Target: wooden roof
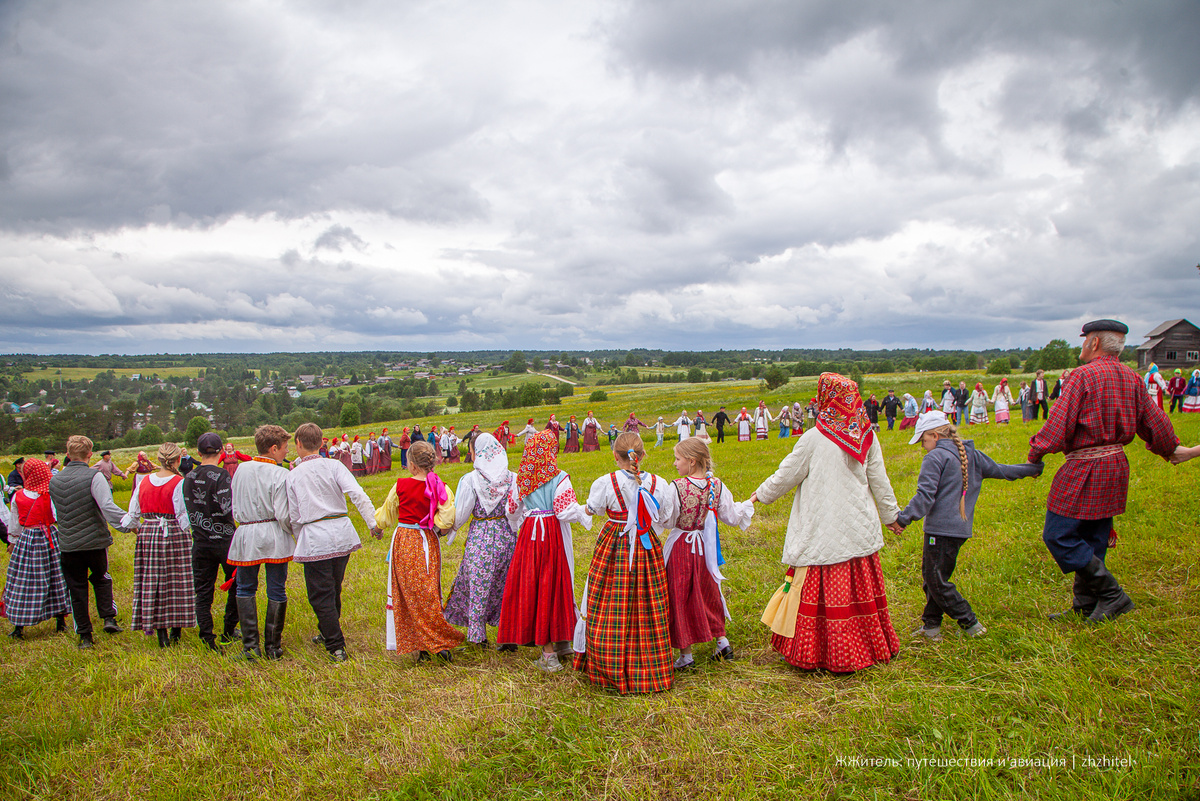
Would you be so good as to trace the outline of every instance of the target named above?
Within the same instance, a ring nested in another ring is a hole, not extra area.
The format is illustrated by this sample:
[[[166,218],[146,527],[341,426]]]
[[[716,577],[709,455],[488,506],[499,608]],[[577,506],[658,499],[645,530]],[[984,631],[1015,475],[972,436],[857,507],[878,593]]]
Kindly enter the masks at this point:
[[[1145,336],[1149,338],[1157,337],[1162,335],[1180,323],[1185,323],[1192,328],[1200,331],[1200,329],[1189,321],[1183,318],[1171,320],[1162,323]]]

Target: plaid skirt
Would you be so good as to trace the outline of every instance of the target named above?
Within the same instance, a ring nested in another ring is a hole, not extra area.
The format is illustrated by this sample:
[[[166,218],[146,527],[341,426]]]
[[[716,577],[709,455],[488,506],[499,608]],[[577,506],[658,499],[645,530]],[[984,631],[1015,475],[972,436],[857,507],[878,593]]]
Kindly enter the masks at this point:
[[[18,528],[18,533],[13,537],[3,596],[7,619],[15,626],[31,626],[59,615],[69,614],[71,610],[58,555],[56,528]],[[54,539],[53,546],[47,536]]]
[[[808,567],[803,585],[794,638],[772,633],[771,644],[791,665],[806,669],[821,669],[837,672],[850,672],[860,670],[879,662],[887,662],[898,653],[899,643],[888,612],[885,588],[878,553],[836,564]]]
[[[134,567],[131,628],[149,633],[157,629],[196,627],[194,584],[191,563],[191,544],[189,536],[181,530],[173,514],[158,516],[145,516],[138,528],[134,554]]]
[[[586,629],[587,652],[576,656],[575,667],[585,672],[591,682],[623,694],[655,692],[670,689],[673,683],[673,664],[668,621],[668,591],[661,544],[652,534],[652,550],[647,550],[639,543],[635,546],[633,566],[630,570],[628,540],[622,535],[625,523],[609,520],[600,533],[589,572]]]

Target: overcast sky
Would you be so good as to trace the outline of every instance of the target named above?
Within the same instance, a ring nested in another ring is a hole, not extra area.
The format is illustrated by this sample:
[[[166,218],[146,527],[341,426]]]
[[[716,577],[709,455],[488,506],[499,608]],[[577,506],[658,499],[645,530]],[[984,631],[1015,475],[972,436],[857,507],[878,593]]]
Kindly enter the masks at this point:
[[[465,2],[8,0],[0,1],[0,350],[7,352],[146,352],[522,348],[1039,347],[1054,337],[1076,340],[1082,320],[1112,316],[1130,323],[1133,344],[1163,319],[1200,316],[1200,6],[1195,0],[909,1]]]

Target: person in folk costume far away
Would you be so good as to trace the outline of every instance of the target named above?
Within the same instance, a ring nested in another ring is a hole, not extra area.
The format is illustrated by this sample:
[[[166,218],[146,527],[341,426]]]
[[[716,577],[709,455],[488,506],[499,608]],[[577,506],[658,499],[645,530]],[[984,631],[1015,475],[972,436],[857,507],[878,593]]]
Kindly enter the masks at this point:
[[[884,544],[880,522],[892,526],[900,512],[885,469],[881,448],[862,409],[862,402],[856,383],[835,373],[823,373],[818,380],[818,416],[815,428],[801,437],[775,473],[761,484],[750,500],[770,503],[796,488],[784,543],[782,562],[788,566],[784,583],[771,599],[761,620],[772,629],[771,644],[789,663],[800,668],[850,672],[892,659],[900,647],[890,618],[879,554]]]
[[[933,395],[932,390],[926,390],[921,401],[918,414],[925,414],[938,408],[938,404]]]
[[[133,476],[133,489],[135,490],[142,479],[156,470],[145,451],[139,451],[134,461],[126,468],[126,472]],[[226,468],[230,470],[232,476],[232,468]]]
[[[183,486],[184,502],[189,514],[192,536],[191,564],[193,576],[198,633],[201,640],[213,651],[220,651],[214,629],[212,606],[215,584],[223,571],[223,581],[231,584],[235,569],[227,560],[235,526],[232,508],[232,478],[218,464],[222,447],[221,437],[212,431],[199,436],[197,450],[201,457],[201,464],[184,477]],[[221,640],[225,643],[235,642],[240,635],[236,629],[238,618],[236,595],[232,591],[226,593]]]
[[[551,414],[546,425],[545,429],[553,432],[555,436],[557,446],[561,449],[560,443],[563,430],[563,426],[557,421],[555,414]]]
[[[121,521],[120,530],[137,532],[134,556],[133,596],[131,628],[157,632],[159,647],[178,644],[182,628],[196,627],[195,596],[191,559],[191,525],[183,494],[183,478],[177,470],[182,451],[175,443],[165,443],[157,450],[160,469],[143,480],[131,498],[128,512]]]
[[[319,633],[312,638],[313,643],[323,645],[334,662],[341,663],[347,660],[344,636],[340,625],[343,582],[350,554],[361,548],[361,541],[349,518],[346,500],[348,496],[377,539],[383,534],[375,525],[376,510],[370,499],[352,475],[339,463],[320,459],[316,451],[322,432],[316,424],[306,423],[298,427],[294,437],[298,457],[286,479],[289,518],[295,538],[294,562],[302,565],[308,599],[317,621]]]
[[[515,435],[522,439],[522,448],[527,441],[529,437],[537,433],[539,429],[534,424],[534,418],[529,418],[525,427]]]
[[[379,472],[389,472],[392,467],[393,442],[386,427],[384,427],[377,441],[377,445],[379,448]]]
[[[681,441],[686,440],[691,434],[690,428],[692,421],[688,418],[686,410],[682,410],[680,416],[671,425],[675,426],[678,439]]]
[[[1010,415],[1008,410],[1014,401],[1011,391],[1009,387],[1007,378],[1002,378],[999,384],[995,387],[991,400],[994,406],[995,417],[997,424],[1008,424]]]
[[[779,438],[786,438],[790,436],[791,423],[790,414],[790,404],[785,403],[781,408],[776,419],[779,424]]]
[[[386,603],[386,648],[399,654],[417,654],[417,661],[426,661],[432,652],[445,662],[451,661],[451,650],[463,643],[464,635],[452,627],[443,616],[441,598],[441,552],[440,537],[453,530],[455,522],[454,496],[435,471],[436,453],[428,442],[414,442],[409,453],[409,476],[400,477],[376,513],[377,529],[394,529],[388,552],[390,565]]]
[[[363,451],[365,475],[374,475],[378,470],[378,454],[377,445],[375,441],[375,433],[370,431],[363,445]]]
[[[250,659],[264,655],[259,636],[257,600],[260,566],[265,572],[267,604],[262,637],[267,659],[282,658],[281,637],[285,621],[287,600],[286,587],[288,564],[292,559],[295,547],[286,484],[289,472],[280,465],[287,458],[290,436],[281,426],[264,424],[255,431],[255,444],[259,455],[252,461],[244,464],[234,477],[232,485],[233,513],[238,525],[230,546],[228,562],[237,567],[235,577],[238,612],[242,638],[241,658]]]
[[[799,436],[803,433],[804,429],[803,406],[797,401],[791,405],[790,414],[790,421],[791,427],[790,436],[794,437]]]
[[[719,568],[725,561],[721,553],[718,521],[747,530],[754,513],[753,502],[735,503],[729,489],[713,475],[710,450],[698,437],[675,445],[675,466],[681,477],[673,482],[676,514],[664,520],[664,528],[671,529],[662,552],[667,576],[671,646],[682,652],[675,664],[676,671],[693,666],[692,645],[715,640],[714,660],[733,659],[733,651],[726,636],[725,621],[731,617],[719,585],[725,578]]]
[[[250,461],[252,457],[235,449],[232,443],[226,442],[218,463],[228,471],[231,477],[234,475],[240,463]]]
[[[950,580],[955,569],[960,549],[972,535],[974,513],[984,478],[1013,481],[1025,477],[1038,477],[1042,471],[1042,464],[1000,465],[977,449],[972,441],[964,441],[943,412],[935,411],[920,418],[909,444],[920,443],[927,453],[922,461],[915,495],[901,512],[893,529],[905,527],[924,517],[922,560],[923,589],[926,599],[921,624],[912,634],[933,641],[942,641],[941,625],[944,615],[953,618],[965,634],[974,637],[985,634],[986,630],[962,594]]]
[[[24,629],[52,618],[56,619],[56,632],[66,632],[65,616],[72,610],[58,555],[58,537],[54,508],[49,490],[51,479],[50,469],[42,459],[30,458],[24,464],[24,485],[15,492],[9,513],[10,552],[3,597],[6,616],[14,627],[9,636],[15,639],[24,639]]]
[[[510,517],[507,513],[507,503],[515,485],[517,475],[508,469],[508,455],[491,434],[468,437],[467,446],[475,468],[461,478],[455,493],[455,531],[469,523],[462,561],[444,610],[444,616],[450,624],[467,627],[466,641],[488,647],[486,627],[499,625],[502,597],[522,515],[520,508]]]
[[[1167,383],[1162,376],[1157,365],[1153,362],[1150,366],[1143,379],[1147,392],[1151,400],[1157,404],[1160,409],[1164,409],[1164,399],[1167,393]]]
[[[510,421],[504,420],[500,426],[493,432],[493,435],[500,444],[507,450],[510,445]]]
[[[323,438],[321,446],[318,452],[322,458],[329,458],[329,442],[328,438]]]
[[[571,414],[565,429],[565,438],[564,453],[576,453],[580,452],[580,428],[576,420],[576,416]]]
[[[695,430],[695,436],[700,436],[701,432],[706,432],[707,426],[707,421],[702,411],[698,408],[695,418],[693,418],[693,422]]]
[[[590,489],[587,509],[589,514],[607,513],[608,519],[598,537],[584,590],[584,603],[575,637],[576,668],[585,672],[590,682],[623,694],[664,691],[673,685],[666,572],[660,539],[664,520],[675,515],[675,493],[669,482],[639,468],[646,454],[640,436],[627,432],[618,437],[613,452],[619,470],[596,479]]]
[[[446,461],[449,463],[460,463],[461,459],[461,453],[460,444],[462,440],[456,435],[454,426],[448,426],[447,436],[449,440]]]
[[[1134,609],[1134,604],[1107,567],[1106,558],[1114,517],[1125,512],[1130,468],[1123,449],[1136,435],[1147,442],[1147,449],[1176,465],[1197,455],[1195,450],[1181,447],[1167,414],[1151,399],[1138,375],[1118,361],[1129,329],[1121,322],[1106,319],[1089,322],[1082,327],[1084,341],[1079,358],[1083,365],[1074,371],[1045,424],[1031,439],[1027,461],[1038,462],[1048,453],[1064,452],[1066,460],[1054,476],[1048,498],[1042,539],[1063,573],[1075,573],[1072,610],[1050,616],[1060,618],[1074,614],[1086,616],[1093,623],[1105,622]]]
[[[881,407],[874,393],[871,393],[864,403],[864,410],[874,432],[878,432],[880,429],[878,421],[878,414]]]
[[[1195,369],[1192,373],[1185,390],[1185,395],[1182,408],[1184,413],[1200,413],[1200,369]]]
[[[464,451],[464,461],[469,464],[473,462],[474,455],[469,446],[470,442],[480,436],[484,433],[476,423],[462,440],[468,443],[468,447]]]
[[[664,436],[666,428],[666,424],[663,417],[659,416],[656,422],[651,428],[655,432],[656,440],[654,447],[660,447],[663,443]]]
[[[1030,418],[1030,390],[1027,381],[1022,380],[1019,391],[1017,400],[1022,409],[1022,422],[1029,422]]]
[[[67,451],[73,462],[49,480],[48,493],[54,506],[57,523],[58,562],[70,597],[72,615],[80,649],[93,648],[92,625],[88,608],[88,583],[93,587],[97,612],[104,621],[103,631],[114,634],[124,631],[116,621],[117,609],[113,601],[112,580],[108,570],[108,548],[114,541],[108,526],[118,526],[125,512],[113,502],[111,491],[101,472],[87,469],[87,458],[74,456],[85,450],[90,454],[92,443],[86,436],[74,435],[67,440]],[[10,569],[15,557],[10,555]]]
[[[955,419],[957,400],[957,394],[953,388],[951,383],[948,379],[943,382],[943,387],[940,399],[941,410],[946,415],[947,419],[953,422]]]
[[[758,406],[753,414],[753,424],[755,435],[757,440],[764,440],[768,438],[769,425],[774,419],[771,414],[764,401],[760,400]]]
[[[637,433],[640,428],[651,428],[635,416],[635,413],[631,412],[624,424],[623,431]]]
[[[443,459],[443,453],[440,447],[441,435],[441,431],[438,426],[434,425],[427,437],[428,444],[434,449],[435,466],[442,463]]]
[[[552,672],[562,669],[560,658],[569,654],[578,614],[574,597],[574,557],[570,523],[580,523],[590,531],[592,518],[577,501],[569,474],[558,469],[556,444],[552,431],[542,431],[528,439],[517,475],[517,480],[506,504],[506,515],[524,514],[506,581],[497,638],[505,646],[541,646],[542,653],[536,665],[542,670]]]
[[[339,459],[347,469],[353,473],[353,464],[351,456],[351,446],[347,434],[343,433],[341,437],[339,455]]]
[[[748,412],[746,407],[742,407],[740,411],[734,420],[736,424],[738,432],[738,442],[747,442],[751,440],[752,436],[752,419]]]
[[[919,405],[916,399],[909,393],[905,393],[903,397],[902,418],[898,429],[903,430],[909,427],[915,426],[919,412]]]
[[[366,472],[363,453],[363,447],[360,441],[359,435],[354,435],[349,451],[350,457],[350,468],[351,472],[357,479],[365,476]]]
[[[396,443],[400,453],[400,465],[402,469],[407,469],[407,453],[413,440],[410,436],[410,429],[406,426],[402,428],[401,434]]]
[[[1176,368],[1172,377],[1168,382],[1167,392],[1171,399],[1169,412],[1174,413],[1178,407],[1182,411],[1183,401],[1186,391],[1187,381],[1183,376],[1181,369]],[[1065,376],[1067,371],[1063,371]]]
[[[593,452],[599,450],[599,437],[601,426],[597,418],[595,418],[591,410],[589,410],[583,424],[583,433],[582,452]]]
[[[981,383],[977,383],[971,395],[971,402],[969,420],[969,424],[988,424],[987,406],[989,398]]]

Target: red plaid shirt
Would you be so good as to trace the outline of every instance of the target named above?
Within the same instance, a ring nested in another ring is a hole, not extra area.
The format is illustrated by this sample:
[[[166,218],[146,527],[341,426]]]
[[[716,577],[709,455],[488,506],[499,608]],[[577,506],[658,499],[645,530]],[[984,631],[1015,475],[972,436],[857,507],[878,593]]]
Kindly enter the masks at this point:
[[[1059,452],[1066,454],[1086,448],[1108,445],[1126,445],[1138,436],[1147,442],[1147,448],[1165,459],[1171,455],[1179,443],[1167,414],[1152,402],[1140,377],[1112,356],[1102,354],[1073,372],[1043,427],[1030,441],[1029,461],[1039,461],[1045,454]],[[1125,512],[1130,467],[1123,451],[1098,458],[1067,460],[1055,475],[1047,501],[1048,510],[1064,517],[1086,520],[1102,519]]]

